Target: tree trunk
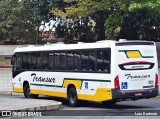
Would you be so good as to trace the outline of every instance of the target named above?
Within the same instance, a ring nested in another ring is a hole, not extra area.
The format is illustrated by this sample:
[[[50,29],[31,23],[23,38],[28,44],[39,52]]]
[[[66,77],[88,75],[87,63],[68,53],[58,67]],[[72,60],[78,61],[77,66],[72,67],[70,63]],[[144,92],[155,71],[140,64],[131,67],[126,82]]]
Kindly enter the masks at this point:
[[[39,44],[39,30],[40,24],[39,20],[37,24],[37,28],[36,39],[36,44]]]
[[[108,15],[109,14],[105,11],[98,11],[96,14],[96,15],[95,19],[96,17],[95,22],[96,22],[95,29],[95,41],[104,40],[105,40],[105,26],[104,25]]]

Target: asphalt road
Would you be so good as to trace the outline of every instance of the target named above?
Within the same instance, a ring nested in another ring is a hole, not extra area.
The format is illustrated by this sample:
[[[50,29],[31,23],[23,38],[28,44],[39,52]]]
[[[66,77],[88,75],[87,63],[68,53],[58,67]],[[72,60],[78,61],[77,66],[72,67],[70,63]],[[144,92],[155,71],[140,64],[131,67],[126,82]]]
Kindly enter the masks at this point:
[[[62,108],[59,110],[54,111],[50,111],[42,112],[42,117],[32,117],[32,119],[95,119],[93,118],[100,119],[125,119],[123,118],[132,119],[159,119],[160,117],[156,115],[160,115],[160,99],[158,98],[154,98],[156,99],[144,99],[136,101],[128,101],[120,102],[115,105],[109,106],[105,106],[100,103],[89,102],[85,102],[81,103],[82,104],[77,107],[73,107],[75,108],[69,106],[66,100],[60,100],[62,99],[56,101],[62,101]],[[23,119],[28,119],[28,117],[23,117]]]

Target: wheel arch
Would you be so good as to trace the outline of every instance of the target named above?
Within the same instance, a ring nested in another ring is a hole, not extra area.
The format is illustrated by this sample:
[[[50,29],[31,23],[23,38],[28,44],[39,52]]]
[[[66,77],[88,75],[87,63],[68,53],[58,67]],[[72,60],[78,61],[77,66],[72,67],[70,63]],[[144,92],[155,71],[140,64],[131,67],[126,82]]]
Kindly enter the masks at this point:
[[[24,81],[23,84],[23,90],[24,88],[28,83],[29,85],[29,82],[28,81]]]
[[[73,87],[74,88],[76,89],[76,86],[73,84],[68,84],[67,89],[67,94],[68,94],[69,89]]]
[[[67,88],[67,96],[69,104],[71,107],[76,107],[78,102],[78,97],[76,88],[74,84],[69,84]]]

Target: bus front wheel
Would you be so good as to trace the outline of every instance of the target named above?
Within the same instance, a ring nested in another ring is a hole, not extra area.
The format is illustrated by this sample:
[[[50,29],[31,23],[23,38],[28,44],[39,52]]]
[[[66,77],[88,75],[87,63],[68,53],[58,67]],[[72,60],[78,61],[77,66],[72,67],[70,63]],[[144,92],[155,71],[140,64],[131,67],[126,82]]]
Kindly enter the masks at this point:
[[[75,88],[74,87],[70,87],[72,88],[69,88],[67,95],[68,101],[70,106],[75,107],[76,106],[78,101],[77,97],[77,93]]]
[[[29,84],[26,84],[24,87],[24,94],[25,98],[36,98],[34,99],[38,98],[38,95],[36,95],[30,94],[30,89]]]

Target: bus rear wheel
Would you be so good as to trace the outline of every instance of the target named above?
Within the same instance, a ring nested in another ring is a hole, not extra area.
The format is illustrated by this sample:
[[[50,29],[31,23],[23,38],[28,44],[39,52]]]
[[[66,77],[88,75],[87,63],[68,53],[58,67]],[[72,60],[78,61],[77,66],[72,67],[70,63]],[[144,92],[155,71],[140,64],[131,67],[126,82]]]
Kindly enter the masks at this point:
[[[29,84],[26,84],[24,87],[24,94],[25,98],[33,98],[37,99],[38,97],[38,95],[36,95],[30,94],[30,89]]]
[[[78,102],[76,89],[74,87],[70,87],[72,88],[69,88],[67,95],[68,101],[70,106],[74,107],[77,106],[77,102]]]

